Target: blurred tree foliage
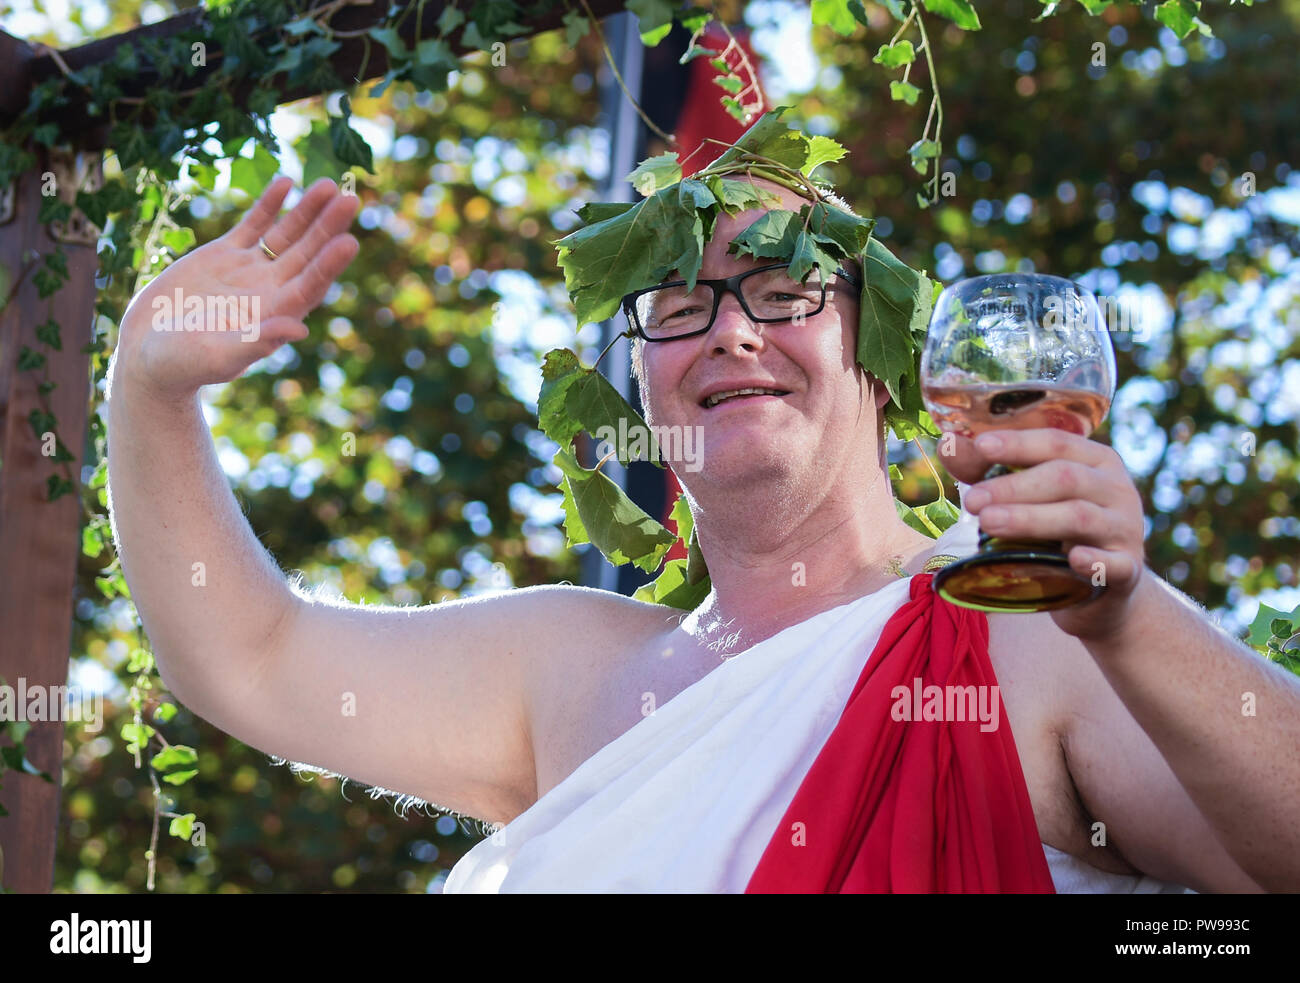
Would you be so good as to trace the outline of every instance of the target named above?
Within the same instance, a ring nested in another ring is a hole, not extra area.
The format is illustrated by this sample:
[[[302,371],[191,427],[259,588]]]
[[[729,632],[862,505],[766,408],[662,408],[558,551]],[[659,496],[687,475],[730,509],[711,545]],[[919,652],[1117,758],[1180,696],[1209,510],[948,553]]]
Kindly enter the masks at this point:
[[[449,92],[435,95],[394,84],[377,99],[354,99],[357,116],[386,129],[392,152],[376,156],[376,175],[358,173],[360,252],[320,310],[310,317],[311,338],[283,348],[234,383],[205,390],[216,447],[252,527],[285,571],[301,572],[303,583],[358,603],[420,604],[523,584],[578,580],[578,563],[554,525],[560,503],[533,407],[522,401],[499,365],[539,366],[544,341],[505,344],[491,325],[503,316],[492,274],[514,269],[537,279],[517,281],[537,316],[562,323],[563,284],[549,243],[602,176],[607,156],[596,121],[600,48],[593,38],[571,48],[560,31],[509,46],[505,65],[492,65],[487,53],[465,60]],[[362,787],[307,773],[298,776],[183,710],[166,728],[170,740],[199,748],[199,776],[179,790],[162,787],[180,813],[193,812],[203,824],[201,847],[161,835],[156,889],[165,892],[256,891],[426,891],[482,833],[479,824],[366,794]],[[98,735],[68,727],[64,810],[58,846],[56,889],[90,891],[143,889],[153,790],[113,735],[130,719],[118,706]],[[73,641],[74,661],[104,665],[129,686],[122,656],[140,640],[121,632],[126,619],[94,601],[99,560],[83,556]],[[283,120],[282,151],[304,163],[304,184],[323,174],[338,180],[318,99],[294,104],[305,133],[285,140],[293,121]],[[176,217],[205,242],[223,233],[250,202],[240,191],[215,196],[194,187],[195,200]],[[574,344],[571,318],[562,343]]]
[[[956,195],[926,212],[914,205],[920,181],[906,153],[922,126],[921,109],[889,100],[891,72],[870,60],[894,28],[876,4],[866,5],[875,26],[846,38],[819,29],[820,85],[797,100],[797,115],[851,148],[831,176],[911,265],[928,267],[945,280],[1022,266],[1082,278],[1102,293],[1162,298],[1168,310],[1135,339],[1116,335],[1122,390],[1106,430],[1137,475],[1152,523],[1148,563],[1212,609],[1296,582],[1297,324],[1297,211],[1274,194],[1300,164],[1294,45],[1300,0],[1214,10],[1215,41],[1192,35],[1181,45],[1135,8],[1113,9],[1093,19],[1071,4],[1037,25],[1035,0],[981,6],[983,30],[969,35],[931,21],[945,111],[941,168],[956,174]],[[361,175],[360,252],[324,308],[309,320],[312,336],[209,395],[213,434],[251,525],[283,566],[358,603],[427,603],[484,589],[577,579],[576,558],[559,549],[548,450],[513,373],[573,330],[549,241],[572,227],[571,207],[592,196],[604,162],[595,91],[601,56],[593,37],[573,47],[559,33],[511,45],[506,67],[471,58],[448,93],[434,96],[395,85],[377,99],[354,99],[356,116],[387,130],[392,152],[376,155],[376,176]],[[199,748],[199,776],[176,794],[177,808],[204,821],[204,846],[160,837],[157,889],[164,892],[317,891],[432,891],[480,831],[437,812],[396,815],[393,802],[329,778],[296,775],[182,710],[168,726],[169,739]],[[117,709],[97,734],[69,726],[55,888],[73,891],[141,891],[153,792],[115,736],[127,719]],[[100,606],[92,581],[98,563],[84,557],[75,619],[73,680],[93,684],[97,669],[128,681],[124,660],[135,640],[117,605]],[[247,198],[198,193],[191,212],[200,243],[226,231]],[[337,174],[318,130],[284,143],[314,173]],[[139,0],[124,0],[86,32],[102,37],[138,24]],[[913,460],[902,493],[915,502],[929,497],[924,468]],[[58,34],[27,37],[67,46],[84,12],[75,9]],[[308,120],[324,118],[316,102],[291,107]]]

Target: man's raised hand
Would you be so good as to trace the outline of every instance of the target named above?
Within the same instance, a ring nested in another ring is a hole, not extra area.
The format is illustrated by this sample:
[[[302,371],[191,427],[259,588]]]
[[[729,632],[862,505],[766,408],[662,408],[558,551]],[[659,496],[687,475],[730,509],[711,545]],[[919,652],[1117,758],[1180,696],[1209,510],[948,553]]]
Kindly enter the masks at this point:
[[[123,319],[114,367],[157,396],[167,399],[188,399],[203,385],[230,381],[284,343],[304,340],[308,332],[303,320],[320,303],[331,284],[355,256],[360,244],[347,230],[357,212],[358,198],[342,194],[332,180],[323,177],[312,185],[288,214],[278,214],[293,181],[278,175],[232,230],[176,261],[133,298]],[[259,237],[277,257],[272,260],[260,246]]]

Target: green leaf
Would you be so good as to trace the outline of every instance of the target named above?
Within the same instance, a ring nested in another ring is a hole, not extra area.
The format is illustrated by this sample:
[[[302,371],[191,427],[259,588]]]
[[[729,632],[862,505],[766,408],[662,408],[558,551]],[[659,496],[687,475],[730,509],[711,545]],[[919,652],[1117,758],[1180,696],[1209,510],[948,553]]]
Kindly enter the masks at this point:
[[[664,605],[686,611],[693,610],[708,597],[712,585],[707,577],[692,584],[687,577],[687,561],[680,559],[668,560],[656,580],[638,589],[633,595],[635,599]]]
[[[373,39],[385,47],[391,59],[398,62],[404,62],[410,59],[410,51],[396,29],[392,27],[372,27],[367,33]]]
[[[121,730],[121,736],[127,743],[128,752],[135,753],[147,746],[149,740],[156,732],[153,728],[145,724],[126,723]]]
[[[476,23],[471,20],[465,27],[462,32],[460,40],[462,45],[466,48],[471,49],[483,49],[487,47],[486,39],[484,39]]]
[[[724,211],[732,214],[760,204],[756,185],[747,180],[723,177],[714,175],[706,179],[706,183]]]
[[[746,153],[756,154],[773,159],[793,169],[801,169],[807,158],[807,140],[803,134],[792,128],[780,118],[792,107],[780,106],[761,115],[731,147],[709,165],[708,170],[713,171],[740,162]]]
[[[343,117],[330,116],[328,123],[331,146],[335,157],[343,165],[359,165],[369,173],[374,174],[372,150],[360,135],[350,127]]]
[[[939,145],[934,140],[918,140],[909,150],[909,154],[912,165],[917,172],[923,175],[927,172],[930,160],[937,157],[939,153]]]
[[[798,214],[787,209],[768,211],[735,236],[727,250],[739,256],[750,255],[756,259],[790,257],[794,253],[797,242],[803,233],[802,223]]]
[[[168,702],[162,702],[154,709],[154,719],[160,723],[167,723],[175,717],[178,709],[174,703]]]
[[[444,8],[437,21],[437,26],[440,36],[444,37],[465,21],[465,15],[456,7],[450,5]]]
[[[744,122],[747,116],[747,113],[743,105],[736,99],[730,96],[725,96],[721,98],[720,103],[727,112],[730,115],[739,122]]]
[[[214,191],[219,170],[214,166],[193,161],[189,161],[187,173],[189,177],[205,190]]]
[[[54,221],[66,222],[72,213],[72,205],[61,200],[55,196],[41,196],[37,219],[40,224],[47,224]]]
[[[140,647],[135,647],[129,654],[126,668],[128,672],[137,673],[152,671],[155,665],[152,653],[147,649]]]
[[[1258,648],[1263,647],[1271,635],[1271,622],[1280,617],[1287,617],[1285,612],[1275,609],[1266,604],[1261,603],[1256,617],[1249,627],[1248,644]]]
[[[630,562],[649,573],[657,568],[668,550],[676,540],[675,536],[641,509],[603,472],[583,468],[571,453],[561,448],[552,459],[564,474],[563,485],[566,489],[565,504],[575,506],[583,530],[591,543],[599,549],[612,564],[619,565]]]
[[[850,12],[857,21],[864,26],[869,27],[871,26],[868,19],[862,0],[849,0],[848,4],[848,8]]]
[[[897,21],[902,22],[906,21],[907,9],[907,4],[902,0],[882,0],[883,4]]]
[[[923,337],[927,330],[933,295],[929,279],[904,264],[876,239],[872,237],[863,260],[864,283],[860,313],[857,359],[860,364],[884,383],[894,402],[903,407],[901,391],[917,382],[918,358],[914,337]]]
[[[927,520],[941,533],[956,523],[960,517],[960,509],[950,501],[942,496],[924,507],[923,513]]]
[[[649,459],[657,461],[656,446],[652,433],[640,416],[604,376],[594,369],[582,366],[576,355],[567,348],[547,352],[543,365],[543,381],[538,400],[539,422],[544,433],[563,448],[569,446],[577,433],[583,430],[600,440],[612,435],[615,444],[625,435],[628,444],[616,447],[620,461],[625,464],[636,458],[629,455],[631,451],[644,447]]]
[[[684,493],[679,493],[669,517],[676,525],[678,539],[687,544],[692,537],[694,528],[693,517],[689,505]]]
[[[566,405],[568,390],[580,377],[584,369],[575,353],[567,349],[551,350],[545,355],[542,368],[543,379],[538,399],[539,426],[547,437],[563,447],[570,445],[574,436],[582,429],[581,423],[574,418]]]
[[[895,101],[904,101],[909,105],[915,105],[920,93],[920,89],[908,82],[893,80],[890,84],[891,99]]]
[[[230,173],[230,185],[253,198],[258,198],[280,170],[275,158],[260,144],[254,144],[252,158],[238,157],[232,159]]]
[[[810,176],[815,169],[822,164],[836,162],[843,158],[847,152],[843,146],[833,139],[819,135],[815,135],[808,139],[808,155],[800,170],[805,176]]]
[[[1088,14],[1096,16],[1101,13],[1108,7],[1112,6],[1113,0],[1079,0],[1080,4],[1084,7]]]
[[[732,75],[721,75],[713,77],[712,81],[717,85],[730,94],[735,95],[739,93],[743,87],[743,83],[739,77]]]
[[[17,369],[21,371],[32,370],[41,368],[46,362],[46,356],[43,354],[32,349],[25,345],[21,345],[17,361]]]
[[[577,326],[611,317],[618,309],[623,295],[661,281],[675,269],[693,290],[701,263],[704,244],[704,223],[695,209],[717,204],[704,181],[688,178],[661,190],[618,215],[579,230],[552,244],[559,246],[558,261],[565,273],[566,286],[577,316]]]
[[[166,230],[160,234],[159,239],[174,255],[180,256],[196,243],[196,236],[193,229],[189,227],[175,227]]]
[[[171,745],[151,758],[151,766],[159,772],[163,780],[174,785],[184,784],[198,773],[197,755],[193,748],[183,745]]]
[[[981,26],[978,16],[974,8],[968,0],[923,0],[923,4],[927,10],[952,21],[960,27],[966,30],[979,30]]]
[[[566,45],[571,48],[575,46],[581,38],[585,37],[590,31],[590,21],[583,12],[576,10],[571,10],[564,15],[562,22],[565,29],[565,35]]]
[[[676,153],[666,152],[657,156],[645,159],[626,177],[643,197],[649,197],[659,191],[680,181],[682,177],[682,172]]]
[[[321,177],[329,177],[337,182],[345,168],[335,157],[328,123],[322,120],[314,120],[308,133],[294,143],[293,148],[302,164],[303,172],[302,184],[304,188],[309,187]]]
[[[576,213],[584,223],[591,224],[604,221],[622,214],[635,206],[637,202],[588,202],[578,209]]]
[[[19,743],[12,746],[0,747],[0,758],[9,769],[39,777],[48,782],[52,780],[48,773],[37,768],[26,756],[23,744]]]
[[[1155,19],[1171,29],[1179,39],[1183,39],[1194,30],[1198,30],[1202,35],[1211,36],[1210,28],[1197,15],[1200,8],[1200,0],[1167,0],[1155,8]]]
[[[673,5],[666,0],[628,0],[626,7],[637,16],[639,33],[643,44],[649,47],[654,47],[671,31],[673,19]]]
[[[571,548],[577,545],[590,543],[590,539],[582,522],[570,482],[567,476],[562,476],[559,485],[562,495],[563,523],[566,539],[566,548]]]
[[[889,68],[898,68],[912,63],[915,59],[915,52],[911,40],[901,40],[899,41],[881,46],[873,58],[873,62],[884,65]]]
[[[924,515],[909,507],[899,500],[895,499],[896,512],[906,525],[932,538],[937,538],[939,534],[932,524],[928,524],[928,519]]]
[[[288,33],[295,36],[300,36],[309,33],[321,33],[321,28],[310,16],[304,16],[299,18],[284,25],[282,29]]]
[[[88,524],[82,530],[82,546],[83,554],[89,557],[97,557],[103,550],[104,546],[102,534],[98,528]]]
[[[691,44],[679,60],[679,64],[684,64],[697,58],[702,56],[711,57],[716,55],[716,50],[694,44]],[[725,66],[721,71],[726,71]]]
[[[709,9],[698,8],[684,8],[678,12],[678,21],[685,29],[693,34],[701,30],[714,19],[713,14]]]
[[[194,822],[196,818],[196,814],[192,813],[185,814],[172,818],[169,824],[169,835],[183,839],[188,841],[192,835]]]
[[[852,35],[858,25],[857,19],[849,9],[848,0],[811,0],[812,24],[829,26],[840,35],[847,36]]]

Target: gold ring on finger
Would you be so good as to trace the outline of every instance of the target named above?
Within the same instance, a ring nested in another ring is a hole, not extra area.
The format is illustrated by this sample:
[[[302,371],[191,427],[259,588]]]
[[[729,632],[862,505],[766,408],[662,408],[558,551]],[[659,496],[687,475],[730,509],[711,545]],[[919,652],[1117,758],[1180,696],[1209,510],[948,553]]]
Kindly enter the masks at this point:
[[[278,254],[270,248],[262,237],[259,237],[258,243],[263,252],[266,254],[269,259],[274,260],[277,258]]]

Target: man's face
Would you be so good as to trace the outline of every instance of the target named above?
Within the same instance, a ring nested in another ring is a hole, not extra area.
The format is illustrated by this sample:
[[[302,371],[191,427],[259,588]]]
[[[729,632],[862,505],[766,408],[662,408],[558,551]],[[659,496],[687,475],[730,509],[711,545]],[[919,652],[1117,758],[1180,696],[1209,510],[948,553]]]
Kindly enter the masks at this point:
[[[681,465],[675,469],[684,486],[719,484],[740,488],[750,481],[800,482],[819,469],[834,469],[849,455],[876,457],[877,406],[855,359],[858,311],[858,293],[848,281],[837,276],[830,278],[823,311],[798,323],[764,324],[751,321],[734,295],[723,295],[713,325],[703,334],[664,342],[642,343],[641,398],[650,426],[690,428],[703,440],[699,474],[684,474]],[[699,278],[722,278],[777,261],[728,254],[728,243],[764,213],[757,208],[731,216],[720,214],[713,237],[705,246]],[[731,398],[709,408],[704,400],[716,391],[766,386],[784,391],[785,395],[754,395]],[[780,195],[783,207],[796,212],[809,202],[779,185],[761,180],[756,183]]]

